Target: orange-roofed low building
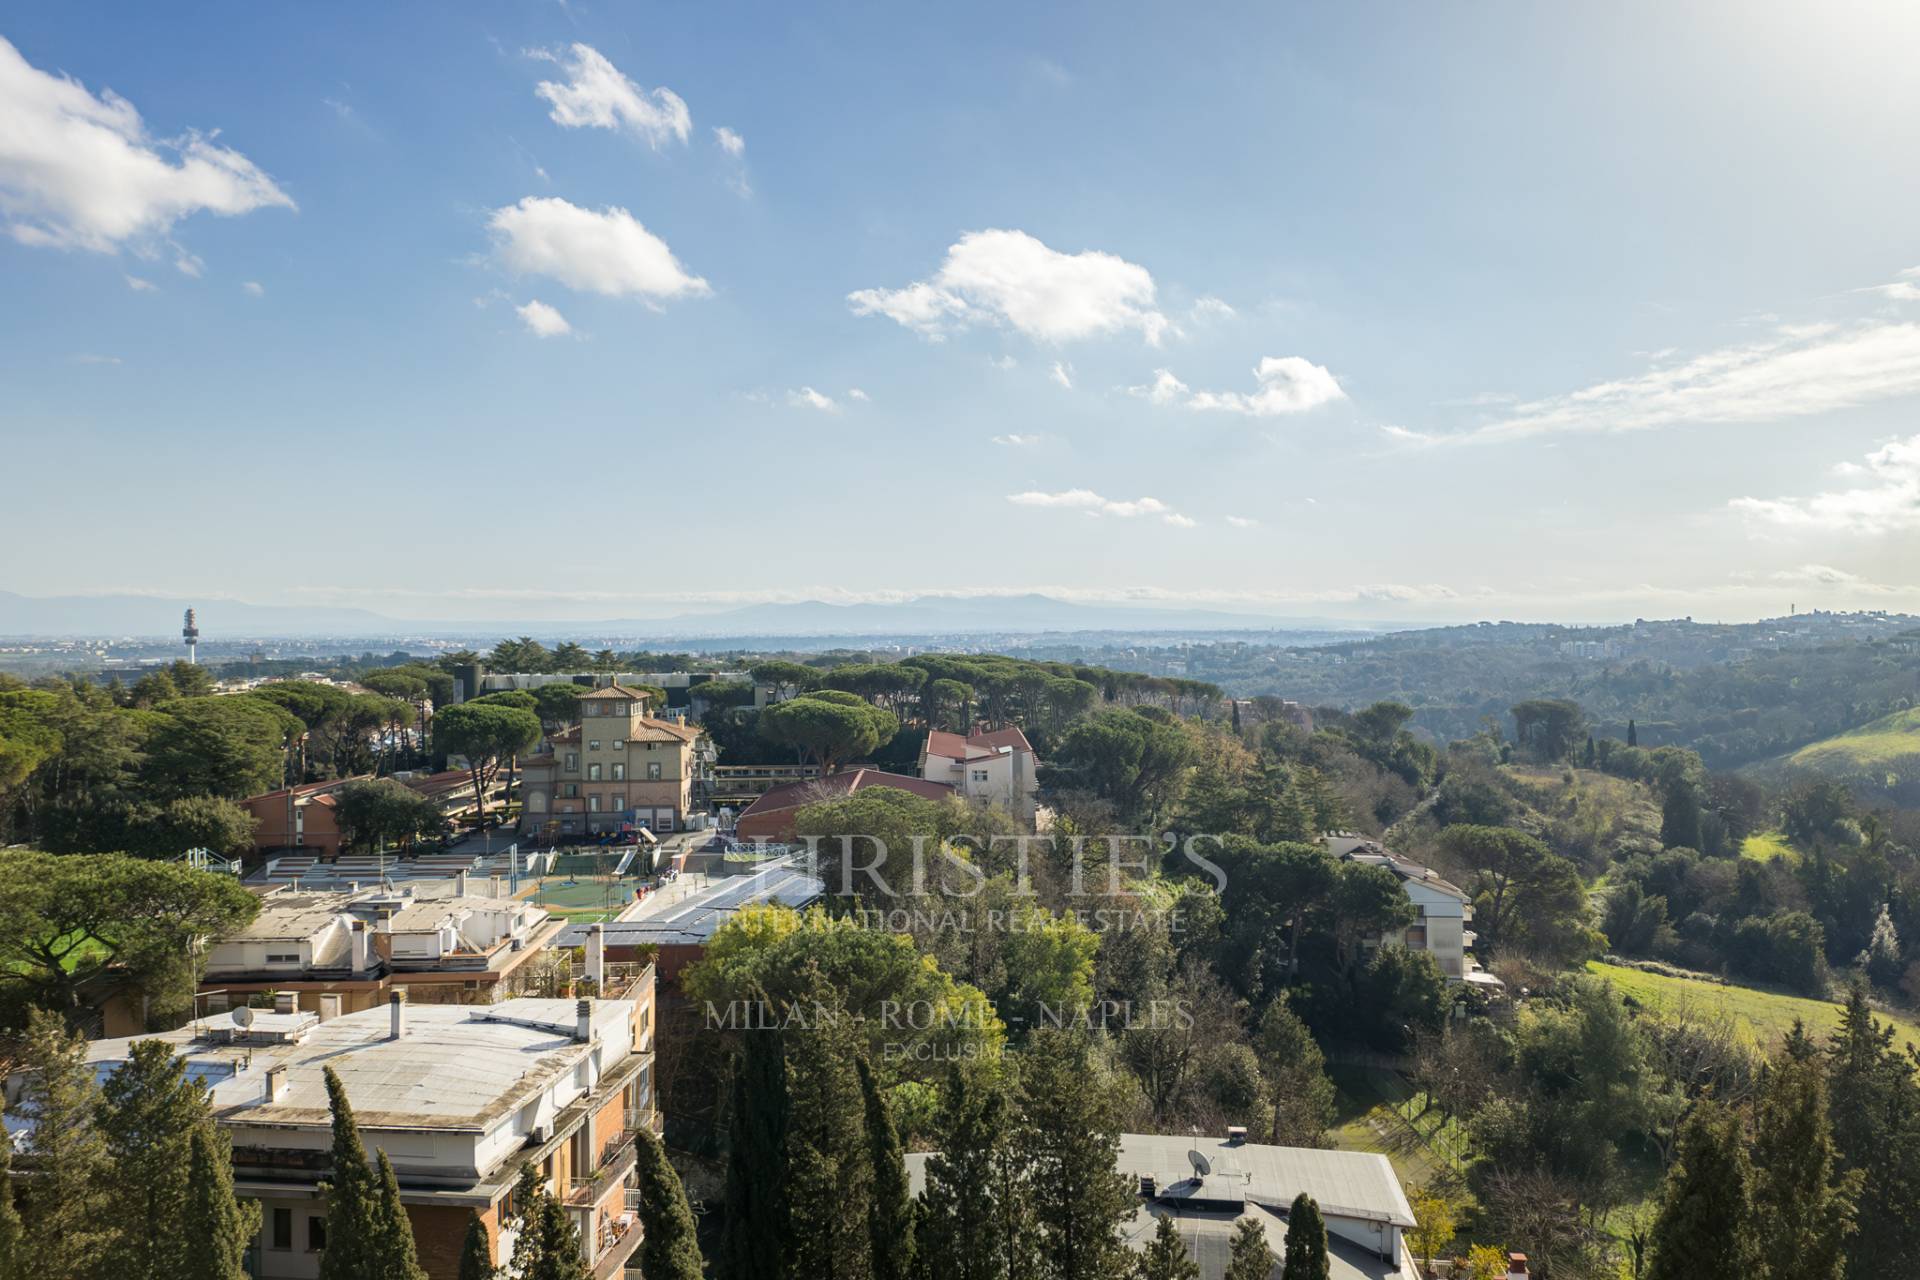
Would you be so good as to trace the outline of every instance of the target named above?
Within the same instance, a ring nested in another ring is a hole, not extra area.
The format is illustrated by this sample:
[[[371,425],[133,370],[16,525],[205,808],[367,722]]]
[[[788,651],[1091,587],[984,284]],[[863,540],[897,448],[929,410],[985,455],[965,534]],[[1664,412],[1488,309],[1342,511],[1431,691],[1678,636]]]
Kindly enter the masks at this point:
[[[353,782],[368,780],[371,775],[365,775],[283,788],[239,801],[239,805],[255,820],[254,847],[258,853],[294,850],[329,859],[338,855],[343,839],[335,808],[339,793]]]
[[[737,839],[756,842],[783,842],[793,839],[795,818],[801,808],[817,801],[841,798],[863,790],[879,787],[893,788],[936,801],[955,794],[954,788],[943,783],[863,767],[846,770],[825,777],[776,787],[766,792],[739,813],[733,830]]]

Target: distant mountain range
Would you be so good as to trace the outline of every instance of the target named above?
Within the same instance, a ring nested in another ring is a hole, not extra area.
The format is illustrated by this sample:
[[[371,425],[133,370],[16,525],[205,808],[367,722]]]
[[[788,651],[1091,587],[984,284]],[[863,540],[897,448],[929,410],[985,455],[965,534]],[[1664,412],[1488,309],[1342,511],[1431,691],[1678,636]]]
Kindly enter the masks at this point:
[[[0,591],[0,637],[170,637],[177,634],[185,608],[194,607],[204,640],[350,636],[387,637],[410,636],[479,637],[528,634],[545,639],[596,637],[664,637],[910,636],[1071,631],[1385,631],[1412,624],[1305,617],[1286,618],[1217,610],[1113,603],[1078,603],[1039,594],[955,597],[926,595],[897,602],[842,604],[811,601],[749,605],[715,612],[676,612],[657,617],[596,620],[408,620],[355,608],[257,605],[221,599],[199,601],[131,595],[32,597]]]

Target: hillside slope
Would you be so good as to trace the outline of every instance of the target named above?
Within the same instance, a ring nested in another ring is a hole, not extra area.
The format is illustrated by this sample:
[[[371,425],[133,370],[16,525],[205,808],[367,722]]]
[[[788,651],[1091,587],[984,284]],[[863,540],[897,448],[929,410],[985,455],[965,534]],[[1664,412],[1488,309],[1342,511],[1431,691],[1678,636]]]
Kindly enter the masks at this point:
[[[1816,775],[1829,778],[1901,805],[1920,803],[1920,708],[1898,711],[1842,733],[1808,744],[1777,762],[1778,769],[1789,775]]]

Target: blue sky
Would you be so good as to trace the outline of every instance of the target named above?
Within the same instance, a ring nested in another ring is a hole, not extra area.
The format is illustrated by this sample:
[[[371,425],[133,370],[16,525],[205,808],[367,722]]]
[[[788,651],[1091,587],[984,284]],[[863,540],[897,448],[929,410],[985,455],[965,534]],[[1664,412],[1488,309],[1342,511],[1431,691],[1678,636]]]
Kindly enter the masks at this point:
[[[129,590],[281,603],[352,604],[419,618],[603,618],[763,600],[1026,590],[1352,617],[1751,617],[1812,606],[1920,608],[1920,77],[1912,74],[1920,11],[1905,5],[856,5],[647,5],[522,2],[340,7],[12,4],[0,26],[0,438],[10,478],[0,512],[0,588],[36,594]]]

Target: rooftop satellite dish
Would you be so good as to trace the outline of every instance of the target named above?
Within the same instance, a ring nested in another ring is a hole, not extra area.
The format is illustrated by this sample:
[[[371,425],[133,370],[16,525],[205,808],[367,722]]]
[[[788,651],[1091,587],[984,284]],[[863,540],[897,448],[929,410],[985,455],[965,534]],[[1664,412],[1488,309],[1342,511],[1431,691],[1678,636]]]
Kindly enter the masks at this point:
[[[236,1026],[244,1029],[250,1026],[255,1018],[252,1008],[245,1006],[241,1006],[231,1010],[231,1019]]]
[[[1188,1158],[1196,1177],[1203,1179],[1211,1174],[1212,1170],[1211,1165],[1207,1157],[1197,1149],[1189,1149]]]

